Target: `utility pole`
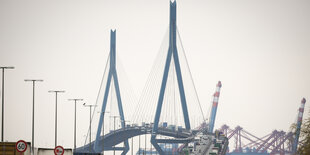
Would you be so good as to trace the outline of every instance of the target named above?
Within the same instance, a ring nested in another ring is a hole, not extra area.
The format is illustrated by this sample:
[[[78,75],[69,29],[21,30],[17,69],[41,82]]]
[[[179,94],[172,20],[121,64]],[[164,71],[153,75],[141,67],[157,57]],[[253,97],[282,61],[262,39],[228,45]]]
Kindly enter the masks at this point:
[[[66,91],[57,91],[51,90],[47,92],[51,93],[55,93],[55,98],[56,96],[55,103],[55,148],[57,145],[57,99],[58,93],[63,93]]]
[[[89,107],[90,109],[90,120],[89,133],[90,134],[89,141],[89,153],[91,153],[91,109],[92,107],[96,107],[96,105],[86,105],[86,103],[82,104],[86,107]]]
[[[76,99],[68,99],[68,101],[74,101],[75,105],[75,109],[74,107],[75,110],[74,115],[74,151],[76,148],[76,105],[77,101],[83,101],[83,99],[79,99],[75,98]]]
[[[43,80],[33,79],[26,79],[23,81],[28,82],[32,82],[33,86],[33,99],[32,114],[32,144],[31,151],[33,155],[34,153],[34,112],[35,108],[34,110],[35,104],[35,83],[38,82],[43,82]]]
[[[14,67],[0,67],[1,70],[2,68],[2,125],[1,129],[2,127],[1,132],[1,142],[4,142],[4,73],[5,69],[14,69]]]

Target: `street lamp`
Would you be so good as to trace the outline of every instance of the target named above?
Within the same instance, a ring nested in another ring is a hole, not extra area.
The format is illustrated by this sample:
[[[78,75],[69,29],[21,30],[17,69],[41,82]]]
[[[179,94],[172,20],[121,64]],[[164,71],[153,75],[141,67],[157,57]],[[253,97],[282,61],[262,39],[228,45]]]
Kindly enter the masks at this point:
[[[1,70],[2,68],[2,125],[1,129],[2,127],[1,134],[1,142],[4,142],[3,138],[4,140],[4,70],[7,69],[14,69],[14,67],[0,67]]]
[[[89,132],[90,136],[89,141],[89,152],[91,152],[91,109],[92,107],[96,107],[98,105],[86,105],[86,103],[82,104],[86,107],[89,107],[90,109],[90,123]]]
[[[78,99],[74,98],[76,99],[68,99],[68,101],[74,101],[75,105],[75,109],[74,107],[75,110],[74,115],[74,151],[76,148],[76,105],[77,101],[83,101],[83,99]]]
[[[57,99],[58,93],[63,93],[66,91],[57,91],[51,90],[47,92],[51,93],[55,93],[56,98],[55,103],[55,148],[57,145]]]
[[[121,116],[109,116],[113,118],[114,118],[114,131],[113,131],[115,135],[115,118],[120,117]],[[115,146],[114,144],[114,149],[112,150],[114,150],[113,154],[115,155]]]
[[[131,155],[133,155],[133,138],[135,137],[132,137],[131,141],[132,139],[131,146],[132,150],[131,151]]]
[[[131,121],[121,120],[121,123],[125,122],[124,123],[124,128],[126,128],[126,122],[130,122]]]
[[[133,155],[133,138],[135,137],[132,137],[131,140],[131,154]],[[126,122],[131,122],[129,121],[121,120],[121,122],[124,122],[124,127],[125,125],[124,129],[125,131],[126,126]]]
[[[145,153],[144,154],[148,153],[147,152],[146,148],[147,138],[147,130],[145,126],[145,147],[144,151]]]
[[[104,155],[104,114],[106,113],[110,113],[108,112],[99,112],[97,113],[102,113],[103,123],[102,122],[103,126],[102,124],[102,130],[103,136],[101,137],[103,137],[102,141],[103,145],[102,143],[103,151],[103,155]]]
[[[35,83],[38,82],[43,82],[43,80],[35,79],[26,79],[23,81],[28,82],[32,82],[33,88],[33,100],[32,115],[32,144],[31,151],[34,155],[34,115],[35,99]]]
[[[141,141],[140,137],[140,133],[139,136],[139,155],[140,155],[140,148],[141,146],[140,147],[141,142],[140,139]],[[140,130],[141,130],[141,129],[140,128]]]

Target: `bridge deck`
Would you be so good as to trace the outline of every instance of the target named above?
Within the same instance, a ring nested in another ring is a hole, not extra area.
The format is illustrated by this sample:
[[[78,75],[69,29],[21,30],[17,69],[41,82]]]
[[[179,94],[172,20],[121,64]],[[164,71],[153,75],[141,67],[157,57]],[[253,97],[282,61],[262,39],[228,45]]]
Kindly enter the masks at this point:
[[[152,128],[150,127],[145,127],[137,126],[135,127],[128,127],[119,129],[111,132],[103,136],[101,136],[97,147],[96,146],[96,151],[94,149],[94,141],[89,144],[86,144],[86,145],[76,149],[74,152],[77,153],[85,153],[89,152],[90,149],[91,151],[92,152],[101,152],[103,151],[102,147],[104,143],[104,150],[114,150],[114,146],[119,144],[130,138],[141,135],[148,134],[152,134]],[[160,135],[172,137],[176,139],[165,139],[170,142],[177,143],[188,142],[192,140],[193,136],[191,132],[186,130],[177,131],[166,128],[158,128],[158,135]],[[121,147],[115,147],[115,150],[122,150],[125,148]],[[164,140],[160,140],[161,143]]]

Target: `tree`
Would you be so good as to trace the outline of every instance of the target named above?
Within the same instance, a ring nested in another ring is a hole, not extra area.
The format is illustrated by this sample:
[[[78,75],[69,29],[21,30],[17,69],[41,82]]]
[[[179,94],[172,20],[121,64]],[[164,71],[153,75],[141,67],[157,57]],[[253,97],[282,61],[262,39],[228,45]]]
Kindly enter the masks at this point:
[[[310,115],[309,116],[309,117],[303,120],[300,132],[299,142],[298,145],[298,149],[296,154],[301,155],[310,155]],[[290,128],[292,132],[296,135],[296,130],[297,126],[296,123],[293,123]],[[292,146],[294,141],[295,135],[292,140],[291,138],[288,143],[289,146]],[[310,110],[309,113],[310,114]]]
[[[300,138],[298,150],[298,154],[303,155],[310,155],[310,115],[309,116],[309,117],[305,119],[303,123],[302,124],[300,136]],[[310,112],[308,113],[310,114]]]

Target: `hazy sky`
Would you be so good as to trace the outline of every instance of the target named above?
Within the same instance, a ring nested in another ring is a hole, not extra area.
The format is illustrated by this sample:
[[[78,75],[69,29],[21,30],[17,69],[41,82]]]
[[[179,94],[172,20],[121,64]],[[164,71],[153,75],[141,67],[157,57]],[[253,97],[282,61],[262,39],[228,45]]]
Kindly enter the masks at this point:
[[[59,122],[58,135],[59,143],[66,147],[72,147],[73,143],[72,133],[73,129],[73,103],[66,100],[70,98],[84,98],[87,103],[95,103],[101,79],[109,52],[109,45],[110,29],[117,29],[117,53],[121,60],[137,96],[139,97],[168,27],[169,19],[169,0],[133,0],[129,1],[113,0],[57,0],[51,1],[43,0],[0,0],[0,66],[15,66],[17,69],[5,71],[5,140],[14,141],[21,139],[31,141],[31,126],[32,88],[30,83],[25,83],[23,79],[30,78],[44,79],[43,83],[38,83],[36,89],[36,132],[36,145],[40,147],[54,147],[54,108],[55,96],[46,91],[51,90],[63,90],[67,92],[59,95],[58,117]],[[287,131],[291,123],[295,122],[302,97],[310,101],[310,43],[310,2],[306,0],[302,1],[270,0],[229,0],[225,1],[193,0],[178,0],[177,5],[177,21],[178,27],[191,69],[201,103],[206,110],[210,105],[217,81],[221,80],[223,85],[219,103],[215,128],[219,128],[222,124],[227,124],[233,128],[238,124],[257,136],[263,136],[275,129]],[[84,140],[88,127],[89,111],[80,104],[78,106],[78,147]],[[305,113],[309,112],[309,102],[307,102]]]

